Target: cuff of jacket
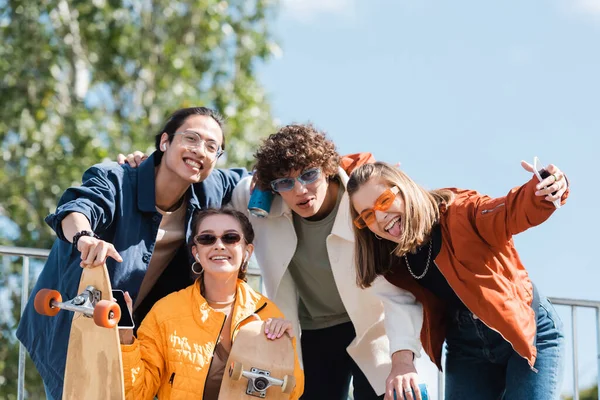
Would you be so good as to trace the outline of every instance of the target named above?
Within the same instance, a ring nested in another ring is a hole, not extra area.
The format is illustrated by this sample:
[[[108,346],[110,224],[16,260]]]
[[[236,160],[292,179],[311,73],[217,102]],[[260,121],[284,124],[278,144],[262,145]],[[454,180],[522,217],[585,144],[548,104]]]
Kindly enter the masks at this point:
[[[79,199],[76,201],[72,201],[58,207],[56,212],[47,216],[44,221],[54,230],[58,237],[60,239],[67,242],[71,242],[72,238],[66,238],[62,229],[62,222],[65,217],[71,213],[76,212],[84,215],[88,220],[93,231],[95,228],[92,222],[92,218],[90,209],[91,204],[87,207],[88,200],[84,199]]]
[[[390,337],[390,356],[399,351],[406,350],[412,351],[415,358],[420,357],[421,355],[421,345],[420,340],[410,337]]]

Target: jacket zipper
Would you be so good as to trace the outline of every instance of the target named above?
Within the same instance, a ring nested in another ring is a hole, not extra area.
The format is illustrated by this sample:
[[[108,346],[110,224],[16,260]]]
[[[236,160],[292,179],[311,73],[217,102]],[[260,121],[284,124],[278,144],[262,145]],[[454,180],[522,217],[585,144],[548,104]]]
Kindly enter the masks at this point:
[[[206,387],[206,383],[208,378],[208,374],[212,365],[214,357],[214,353],[223,329],[227,318],[227,316],[224,316],[224,319],[215,343],[215,345],[213,349],[211,357],[211,361],[209,365],[209,369],[208,370],[205,378],[204,387]],[[203,392],[203,400],[205,397],[205,393],[207,392]]]
[[[176,372],[173,372],[170,377],[169,382],[170,385],[172,389],[173,386],[174,379],[175,373]]]
[[[501,203],[497,205],[494,208],[490,209],[482,210],[481,214],[484,215],[488,213],[494,212],[494,211],[500,207],[504,206],[505,204],[506,203]]]
[[[253,315],[258,313],[260,311],[266,307],[267,303],[265,302],[257,309],[251,314],[247,316],[238,322],[234,328],[231,332],[231,339],[233,343],[233,337],[234,333],[237,329],[241,323]]]
[[[482,319],[478,316],[476,316],[467,306],[467,308],[472,315],[477,317],[487,328],[499,334],[504,340],[510,344],[514,351],[514,345],[508,340],[506,338],[501,332],[495,329],[490,326]],[[528,359],[526,357],[520,356],[523,358],[527,361],[529,365],[531,370],[536,373],[538,373],[538,371],[534,366],[530,364]],[[466,306],[465,302],[463,300],[452,288],[449,283],[448,284],[456,295],[465,306]],[[446,277],[444,276],[442,272],[437,265],[437,264],[434,259],[434,264],[447,281]],[[494,208],[494,209],[499,207],[500,206],[505,204],[503,203],[501,204]],[[486,211],[492,211],[490,210],[483,210]]]

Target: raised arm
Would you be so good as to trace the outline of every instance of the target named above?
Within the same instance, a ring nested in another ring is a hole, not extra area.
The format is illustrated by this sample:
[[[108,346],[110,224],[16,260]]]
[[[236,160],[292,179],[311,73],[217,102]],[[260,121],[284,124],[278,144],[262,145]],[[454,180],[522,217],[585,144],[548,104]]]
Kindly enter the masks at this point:
[[[495,198],[475,193],[475,207],[470,210],[470,218],[474,223],[479,234],[492,246],[502,246],[515,235],[540,224],[547,220],[556,209],[552,201],[560,199],[561,204],[565,204],[569,192],[568,183],[563,172],[553,165],[549,165],[547,171],[551,174],[540,183],[535,175],[523,185],[512,189],[506,196]],[[522,166],[526,171],[533,172],[533,167],[526,162],[522,162]]]

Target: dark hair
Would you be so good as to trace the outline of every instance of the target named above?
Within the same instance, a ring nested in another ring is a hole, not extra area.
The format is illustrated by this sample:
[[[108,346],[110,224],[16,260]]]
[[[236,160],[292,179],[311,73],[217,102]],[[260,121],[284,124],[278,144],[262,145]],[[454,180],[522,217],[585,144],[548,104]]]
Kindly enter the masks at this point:
[[[336,175],[339,167],[340,157],[333,142],[327,138],[325,132],[319,131],[311,124],[302,124],[300,125],[288,125],[282,128],[276,133],[269,136],[258,149],[254,156],[256,160],[255,171],[258,186],[263,190],[269,190],[271,181],[286,175],[293,170],[303,170],[310,167],[319,167],[328,178]]]
[[[192,219],[191,228],[192,235],[188,244],[191,253],[191,249],[195,244],[193,240],[200,225],[208,217],[218,215],[227,215],[232,217],[237,220],[241,227],[243,236],[246,244],[252,244],[254,239],[254,231],[252,226],[246,215],[238,211],[228,208],[222,208],[218,209],[210,208],[209,209],[199,210],[195,212]],[[246,264],[242,265],[238,274],[238,278],[246,282],[247,261]],[[204,296],[204,283],[201,279],[201,291]]]
[[[155,147],[158,152],[159,158],[162,157],[162,151],[160,148],[161,137],[163,133],[167,133],[169,138],[168,141],[171,143],[176,132],[185,122],[187,118],[193,115],[200,115],[210,117],[216,121],[223,133],[223,140],[221,146],[222,150],[225,150],[224,119],[222,115],[216,111],[206,107],[191,107],[177,110],[168,118],[165,124],[155,137]]]

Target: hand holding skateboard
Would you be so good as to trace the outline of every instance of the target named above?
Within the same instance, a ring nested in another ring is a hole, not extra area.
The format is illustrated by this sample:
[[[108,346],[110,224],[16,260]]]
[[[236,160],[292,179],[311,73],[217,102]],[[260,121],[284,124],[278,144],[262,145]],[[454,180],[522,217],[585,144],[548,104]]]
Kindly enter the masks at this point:
[[[265,334],[268,339],[274,340],[280,338],[286,332],[290,338],[294,338],[294,334],[291,321],[286,320],[279,318],[270,318],[265,321]]]

